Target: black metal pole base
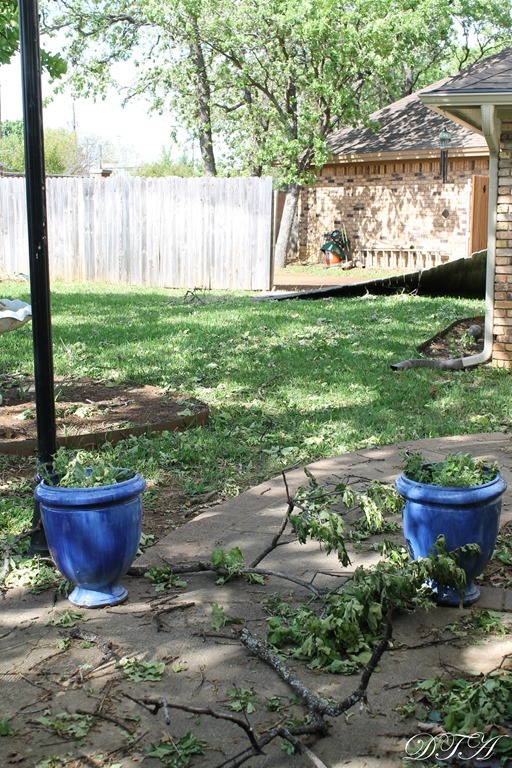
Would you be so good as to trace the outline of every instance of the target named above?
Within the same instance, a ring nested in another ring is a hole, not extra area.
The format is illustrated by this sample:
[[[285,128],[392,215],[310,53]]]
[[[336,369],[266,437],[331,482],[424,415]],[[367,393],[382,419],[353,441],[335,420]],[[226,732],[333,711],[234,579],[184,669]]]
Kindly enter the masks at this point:
[[[47,543],[46,535],[42,523],[41,519],[39,502],[35,500],[34,503],[34,509],[32,521],[30,543],[28,553],[32,556],[37,555],[41,557],[48,557],[50,553]]]
[[[41,83],[41,55],[39,43],[39,21],[38,0],[18,0],[22,78],[28,234],[34,364],[35,397],[37,426],[38,460],[44,465],[51,466],[56,449],[56,432],[50,302],[50,289],[47,232],[46,184],[44,160],[43,111]],[[32,528],[36,529],[31,542],[31,551],[48,554],[44,532],[41,523],[39,504],[35,504]]]

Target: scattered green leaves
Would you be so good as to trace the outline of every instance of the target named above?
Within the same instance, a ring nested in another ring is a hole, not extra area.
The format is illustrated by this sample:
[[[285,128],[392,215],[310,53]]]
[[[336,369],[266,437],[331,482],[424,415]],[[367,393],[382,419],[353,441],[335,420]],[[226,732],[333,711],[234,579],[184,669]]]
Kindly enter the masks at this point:
[[[492,559],[484,573],[483,577],[489,580],[492,585],[507,589],[512,587],[512,536],[510,535],[512,531],[512,526],[509,524],[504,528],[502,533],[497,538],[495,548]]]
[[[231,577],[239,575],[250,583],[255,583],[264,584],[265,580],[263,574],[253,573],[244,573],[245,565],[245,560],[240,548],[235,547],[226,552],[221,549],[214,550],[211,555],[211,562],[214,567],[226,571],[226,573],[222,573],[218,577],[215,583],[221,585],[228,581]]]
[[[283,702],[281,697],[276,695],[271,697],[267,699],[266,703],[266,707],[269,711],[278,712],[284,707]]]
[[[184,662],[178,662],[172,665],[171,669],[173,673],[179,673],[188,669],[188,665],[186,661],[182,661]]]
[[[50,619],[47,621],[47,625],[71,628],[76,626],[77,623],[81,621],[88,621],[89,617],[84,616],[82,612],[72,609],[68,609],[55,618]]]
[[[212,626],[215,631],[220,631],[225,626],[229,624],[243,624],[243,619],[239,617],[232,617],[226,614],[223,607],[215,603],[213,603],[211,607],[212,622]]]
[[[154,545],[156,540],[154,534],[146,534],[142,531],[137,552],[137,556],[138,556]]]
[[[487,738],[498,735],[502,735],[493,749],[493,756],[500,757],[505,765],[512,757],[512,738],[506,734],[512,711],[512,673],[500,668],[486,675],[456,679],[430,678],[417,683],[406,705],[400,709],[403,716],[413,716],[440,723],[448,733],[470,735],[476,733],[485,733]]]
[[[227,574],[219,577],[215,583],[221,584],[225,582],[231,575],[239,573],[244,568],[244,558],[240,548],[235,547],[226,552],[221,549],[214,550],[211,555],[211,562],[214,567],[219,568],[226,569]]]
[[[144,575],[153,585],[156,592],[160,592],[167,589],[187,587],[187,582],[174,575],[171,569],[167,564],[161,567],[152,566]]]
[[[14,729],[11,726],[9,722],[9,718],[5,717],[0,720],[0,736],[7,736],[11,735],[15,733]]]
[[[64,737],[79,740],[83,739],[88,733],[94,723],[95,719],[92,715],[73,714],[66,712],[62,712],[52,716],[49,710],[42,717],[36,718],[36,722],[48,729]]]
[[[449,632],[457,637],[465,637],[470,636],[474,638],[475,634],[501,636],[506,634],[510,631],[503,622],[503,614],[485,609],[481,610],[477,608],[472,611],[468,614],[464,614],[461,618],[454,622],[442,626],[436,629],[435,634],[439,636]]]
[[[152,662],[140,661],[134,658],[122,657],[117,664],[123,671],[126,676],[131,680],[135,682],[150,681],[160,681],[165,671],[166,666],[164,662]]]
[[[256,696],[254,688],[247,689],[236,687],[227,691],[230,702],[229,705],[229,709],[236,712],[243,712],[250,714],[256,711]]]
[[[30,592],[37,594],[51,587],[57,587],[62,583],[63,579],[60,573],[51,565],[45,562],[38,556],[27,557],[26,555],[9,557],[7,562],[8,570],[3,583],[7,587],[21,587],[28,588]]]
[[[192,732],[188,732],[183,737],[179,738],[169,737],[169,741],[162,741],[156,745],[152,745],[147,749],[146,754],[149,757],[157,757],[168,768],[186,768],[189,766],[191,759],[194,755],[200,755],[204,754],[207,746],[206,742],[195,737]]]

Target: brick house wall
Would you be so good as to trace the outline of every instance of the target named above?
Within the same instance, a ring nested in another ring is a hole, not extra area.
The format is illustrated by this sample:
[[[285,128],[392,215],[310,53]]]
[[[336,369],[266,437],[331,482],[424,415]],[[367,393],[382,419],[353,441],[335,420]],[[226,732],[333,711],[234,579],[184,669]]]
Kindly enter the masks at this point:
[[[326,232],[344,225],[354,250],[415,247],[416,251],[440,254],[441,261],[468,255],[472,177],[488,175],[488,157],[449,157],[448,183],[444,184],[439,174],[439,158],[352,162],[338,162],[325,165],[314,186],[302,189],[299,203],[298,248],[298,261],[316,262],[323,257],[319,250]]]
[[[497,366],[510,368],[512,364],[512,121],[501,123],[500,147],[498,165],[498,189],[496,223],[496,246],[494,312],[492,362]]]

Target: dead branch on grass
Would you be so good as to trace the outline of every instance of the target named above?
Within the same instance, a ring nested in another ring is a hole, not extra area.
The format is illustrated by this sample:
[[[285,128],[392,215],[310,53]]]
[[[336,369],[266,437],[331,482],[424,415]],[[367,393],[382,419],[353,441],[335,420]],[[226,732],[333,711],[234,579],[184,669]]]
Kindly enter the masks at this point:
[[[284,376],[283,372],[272,376],[268,379],[260,384],[257,389],[258,395],[260,399],[265,400],[265,390],[270,384]]]

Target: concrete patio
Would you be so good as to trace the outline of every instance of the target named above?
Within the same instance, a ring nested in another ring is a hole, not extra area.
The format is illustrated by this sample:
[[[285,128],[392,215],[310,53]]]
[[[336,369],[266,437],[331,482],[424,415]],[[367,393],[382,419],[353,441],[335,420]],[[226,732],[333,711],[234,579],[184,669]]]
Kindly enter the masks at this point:
[[[258,734],[282,718],[303,716],[304,710],[292,699],[293,692],[265,663],[251,655],[238,639],[241,627],[264,641],[268,617],[264,602],[277,591],[287,599],[309,600],[311,595],[300,586],[271,576],[265,585],[233,581],[217,587],[213,573],[198,572],[184,576],[187,586],[158,593],[142,574],[148,567],[209,560],[212,549],[239,546],[248,564],[268,546],[283,523],[288,501],[281,476],[211,509],[159,541],[135,562],[135,572],[124,580],[130,596],[124,605],[93,611],[81,610],[70,628],[56,624],[74,606],[50,589],[36,596],[21,588],[3,594],[0,621],[0,682],[3,703],[0,718],[8,718],[14,734],[0,738],[1,766],[33,767],[55,755],[52,766],[139,768],[147,746],[192,732],[207,743],[205,754],[192,757],[191,766],[213,768],[238,764],[231,759],[251,746],[245,733],[233,723],[164,706],[155,714],[133,699],[149,698],[238,715],[229,709],[233,689],[254,690],[256,710],[246,718]],[[251,757],[247,764],[260,768],[304,768],[311,766],[370,768],[390,768],[403,765],[409,739],[419,732],[416,719],[402,720],[394,708],[406,703],[413,681],[443,674],[480,674],[496,668],[511,651],[512,591],[484,586],[475,610],[486,608],[502,612],[502,621],[509,629],[508,635],[459,637],[439,633],[445,625],[458,621],[471,609],[447,608],[396,617],[391,650],[385,654],[368,687],[368,706],[355,706],[346,716],[331,719],[327,736],[307,741],[311,752],[290,756],[281,750],[279,738],[267,746],[263,755]],[[512,520],[512,438],[506,433],[433,439],[358,451],[318,462],[309,468],[322,485],[353,477],[364,483],[374,479],[391,483],[401,470],[401,451],[407,447],[421,450],[435,460],[452,450],[497,460],[510,487],[504,498],[502,525]],[[351,551],[352,565],[343,570],[334,555],[327,557],[317,544],[299,545],[291,534],[285,531],[281,544],[260,563],[262,567],[287,572],[317,586],[336,586],[359,565],[370,565],[379,557],[370,545]],[[359,687],[359,676],[346,677],[311,671],[298,661],[289,660],[293,673],[319,696],[338,701]],[[78,742],[44,728],[38,719],[48,713],[88,713],[96,718],[92,729]],[[134,682],[115,663],[124,657],[166,662],[162,680]],[[216,631],[212,626],[212,603],[222,607],[226,616],[239,618],[242,623],[229,623]],[[290,493],[307,481],[302,468],[286,473]],[[163,765],[159,759],[145,756],[143,765],[151,768]],[[269,700],[277,703],[279,712],[268,709]]]

